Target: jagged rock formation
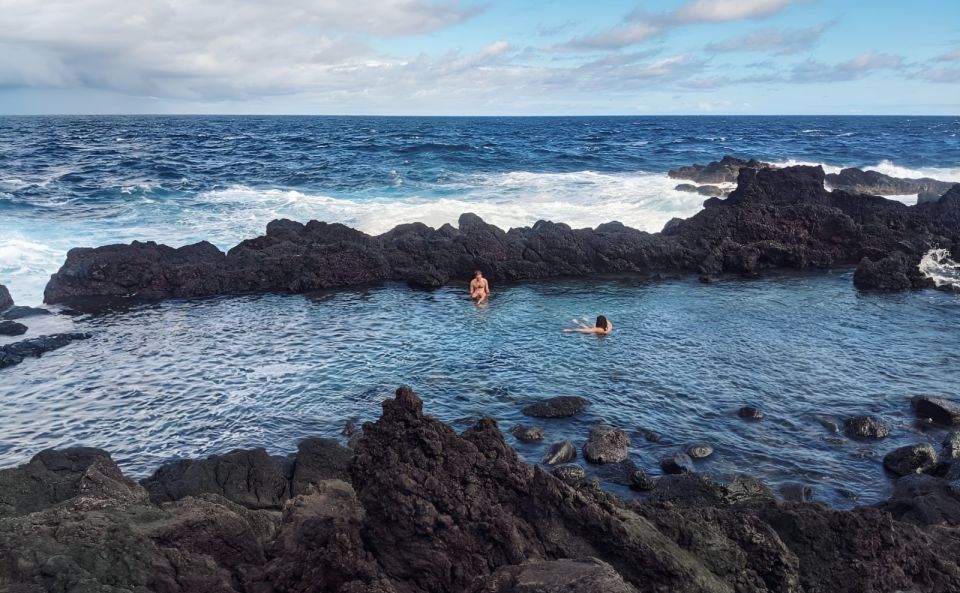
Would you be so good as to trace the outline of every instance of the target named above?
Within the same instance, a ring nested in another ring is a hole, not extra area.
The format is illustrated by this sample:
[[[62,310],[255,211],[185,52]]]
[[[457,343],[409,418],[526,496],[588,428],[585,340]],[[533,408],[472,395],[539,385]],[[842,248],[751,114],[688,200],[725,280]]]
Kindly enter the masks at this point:
[[[773,168],[773,165],[753,159],[745,160],[728,155],[723,157],[720,161],[711,162],[706,165],[694,164],[689,166],[679,167],[668,171],[668,176],[677,179],[687,179],[703,184],[732,183],[738,180],[739,173],[742,168],[759,169]]]
[[[26,357],[38,357],[47,352],[61,348],[76,340],[90,339],[91,333],[62,333],[42,336],[0,346],[0,369],[18,364]]]
[[[673,222],[660,234],[649,234],[612,222],[590,229],[572,229],[564,224],[541,221],[530,227],[504,231],[471,214],[461,215],[458,229],[447,224],[435,230],[419,223],[402,225],[375,238],[342,225],[312,221],[305,225],[283,219],[269,223],[266,235],[240,243],[225,254],[205,242],[176,249],[150,242],[70,250],[65,264],[46,286],[45,300],[50,303],[75,302],[87,298],[127,298],[156,299],[257,291],[301,292],[399,279],[420,287],[438,286],[454,279],[467,279],[476,268],[495,281],[610,273],[688,272],[709,276],[724,273],[755,275],[769,268],[819,268],[861,262],[862,267],[902,252],[912,267],[929,248],[960,246],[960,186],[955,187],[936,202],[910,206],[884,198],[824,190],[824,171],[819,167],[796,166],[781,169],[739,168],[738,187],[726,199],[708,198],[704,210],[684,221]],[[874,272],[861,274],[863,288],[882,283],[887,270],[898,275],[899,265],[886,265]],[[899,277],[890,287],[906,286]]]
[[[160,591],[172,593],[308,592],[357,593],[616,591],[696,593],[960,591],[960,498],[945,479],[918,475],[900,479],[896,496],[880,508],[833,511],[814,504],[780,502],[757,481],[741,477],[725,487],[696,474],[661,477],[647,500],[622,501],[570,473],[570,483],[523,463],[508,445],[493,420],[485,419],[462,434],[423,413],[421,400],[408,389],[399,389],[377,422],[364,424],[346,475],[318,474],[302,483],[300,495],[264,497],[260,478],[245,481],[252,471],[286,479],[303,460],[273,460],[277,473],[258,451],[197,462],[177,474],[214,477],[191,481],[196,487],[175,500],[151,501],[146,489],[124,478],[107,453],[94,449],[45,451],[22,467],[0,471],[0,584],[13,592]],[[322,444],[312,449],[313,459],[346,453]],[[343,468],[328,458],[320,466]]]
[[[831,173],[826,176],[826,181],[831,187],[855,194],[886,195],[932,194],[941,195],[950,189],[955,183],[925,178],[914,179],[910,178],[897,178],[872,170],[864,170],[857,168],[846,168],[837,173]]]

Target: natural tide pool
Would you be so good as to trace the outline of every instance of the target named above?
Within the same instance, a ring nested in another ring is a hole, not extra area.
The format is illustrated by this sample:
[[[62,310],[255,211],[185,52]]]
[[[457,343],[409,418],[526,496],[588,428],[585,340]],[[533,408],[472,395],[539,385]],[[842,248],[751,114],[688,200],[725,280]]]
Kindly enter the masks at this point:
[[[489,306],[474,307],[461,286],[427,292],[396,285],[305,296],[269,295],[166,302],[93,316],[28,319],[32,334],[70,329],[93,332],[95,337],[0,372],[0,468],[21,463],[43,448],[84,444],[109,449],[128,475],[140,478],[171,458],[204,456],[240,447],[264,446],[273,453],[291,453],[302,437],[339,435],[345,421],[375,420],[382,402],[400,384],[409,384],[424,398],[426,411],[462,430],[484,414],[499,420],[503,432],[517,422],[541,424],[548,434],[543,444],[522,444],[506,436],[530,462],[538,461],[551,442],[567,438],[581,446],[592,424],[604,420],[631,433],[633,461],[657,475],[659,457],[701,440],[716,448],[713,457],[697,463],[698,470],[724,478],[744,471],[775,488],[787,483],[811,484],[815,499],[840,507],[881,500],[891,487],[879,460],[888,450],[917,441],[938,444],[944,433],[915,423],[909,397],[921,393],[956,397],[960,372],[960,295],[934,291],[882,295],[857,293],[848,271],[700,284],[694,279],[652,281],[635,278],[548,281],[496,287]],[[880,414],[896,427],[889,438],[873,443],[850,441],[824,427],[821,420],[863,413]],[[587,412],[571,420],[526,419],[519,410],[533,398],[578,394],[593,402]],[[609,337],[561,334],[574,317],[591,319],[602,312],[617,326]],[[760,423],[746,423],[734,413],[742,405],[758,405],[767,415]],[[663,434],[660,443],[646,442],[640,428]]]

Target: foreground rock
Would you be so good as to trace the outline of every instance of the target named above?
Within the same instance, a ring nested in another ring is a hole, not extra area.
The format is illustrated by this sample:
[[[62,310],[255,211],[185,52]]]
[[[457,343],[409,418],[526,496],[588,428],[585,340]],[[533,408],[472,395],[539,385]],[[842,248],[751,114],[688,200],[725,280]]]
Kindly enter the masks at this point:
[[[883,459],[884,468],[899,476],[928,472],[934,469],[938,463],[938,457],[934,448],[928,444],[918,444],[898,448],[888,453]]]
[[[535,442],[542,441],[545,436],[545,432],[542,427],[519,424],[511,427],[510,432],[519,440],[525,442]]]
[[[24,334],[28,329],[26,325],[13,321],[6,320],[4,321],[0,321],[0,336],[16,336]]]
[[[889,255],[873,260],[866,256],[862,258],[855,271],[853,281],[855,286],[860,289],[865,289],[887,291],[899,291],[914,288],[934,288],[934,282],[922,274],[918,267],[920,257],[907,255],[900,251],[895,251]]]
[[[872,416],[861,415],[848,418],[844,420],[844,429],[847,436],[856,439],[868,440],[884,438],[890,434],[891,428],[889,424],[879,418]]]
[[[588,440],[583,447],[584,458],[591,463],[599,464],[618,463],[627,459],[629,452],[630,441],[629,437],[624,431],[605,424],[593,426],[590,432]]]
[[[934,396],[919,395],[912,398],[912,404],[915,412],[918,418],[928,419],[936,423],[948,426],[960,426],[960,407],[945,398]]]
[[[45,291],[45,302],[80,304],[87,299],[156,299],[267,291],[295,293],[397,280],[424,287],[436,287],[454,280],[465,280],[478,268],[494,282],[598,274],[681,272],[711,277],[726,273],[754,276],[770,268],[817,268],[880,261],[898,251],[908,256],[911,264],[932,247],[950,248],[960,243],[960,186],[956,186],[935,202],[911,206],[878,197],[824,189],[825,175],[821,168],[800,166],[775,169],[755,161],[725,160],[686,173],[705,183],[737,180],[737,188],[725,200],[715,196],[705,201],[703,210],[687,220],[673,221],[660,234],[649,234],[612,221],[592,229],[573,229],[565,224],[541,221],[531,227],[502,230],[469,213],[460,216],[457,228],[447,224],[436,230],[419,223],[401,225],[382,235],[371,236],[339,224],[277,220],[267,224],[266,235],[242,242],[225,253],[205,242],[176,249],[150,242],[71,250],[63,267],[51,279]]]
[[[52,314],[48,309],[24,306],[12,306],[0,315],[5,320],[16,320],[31,317],[52,315]]]
[[[819,505],[781,503],[757,481],[740,477],[726,486],[692,474],[660,478],[648,500],[623,501],[585,482],[574,486],[518,459],[492,420],[485,419],[461,434],[423,413],[421,400],[404,388],[385,404],[381,419],[364,425],[347,478],[321,480],[276,508],[251,509],[205,491],[172,501],[155,503],[141,486],[125,479],[104,451],[92,450],[50,451],[19,468],[0,471],[0,584],[11,591],[163,591],[167,593],[221,592],[438,593],[452,591],[668,591],[677,593],[792,592],[815,591],[879,593],[956,591],[960,586],[960,536],[949,494],[938,489],[946,480],[916,487],[919,496],[936,497],[938,512],[902,488],[891,511],[867,508],[836,512]],[[202,469],[240,467],[242,472],[267,463],[260,453],[200,464]],[[209,486],[235,496],[243,481],[217,478]],[[922,520],[940,518],[937,527],[925,527]]]
[[[18,364],[28,357],[38,357],[46,353],[63,347],[76,340],[83,340],[91,337],[90,333],[62,333],[43,336],[0,346],[0,369]]]
[[[542,460],[542,464],[549,465],[567,463],[574,460],[577,455],[575,446],[568,440],[552,444]]]

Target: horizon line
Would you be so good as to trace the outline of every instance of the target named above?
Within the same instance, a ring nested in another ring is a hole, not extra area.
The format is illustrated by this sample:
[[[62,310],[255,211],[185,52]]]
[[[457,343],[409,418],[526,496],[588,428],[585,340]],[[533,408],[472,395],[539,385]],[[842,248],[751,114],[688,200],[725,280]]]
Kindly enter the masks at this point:
[[[956,114],[930,114],[918,113],[910,114],[864,113],[853,114],[845,113],[782,113],[778,114],[724,113],[625,114],[401,114],[348,114],[326,113],[202,113],[187,112],[169,113],[145,112],[117,113],[78,113],[55,112],[51,113],[0,113],[0,117],[128,117],[133,116],[156,117],[323,117],[345,117],[368,118],[373,117],[396,118],[411,118],[415,117],[430,118],[587,118],[664,117],[934,117],[941,118],[960,117],[960,111]]]

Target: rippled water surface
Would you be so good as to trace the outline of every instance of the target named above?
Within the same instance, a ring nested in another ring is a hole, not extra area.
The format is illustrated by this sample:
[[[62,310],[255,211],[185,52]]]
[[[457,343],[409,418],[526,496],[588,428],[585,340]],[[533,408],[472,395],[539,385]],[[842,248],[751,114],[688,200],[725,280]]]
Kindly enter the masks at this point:
[[[582,395],[593,402],[587,413],[572,420],[545,420],[547,443],[568,437],[581,445],[592,423],[603,420],[625,428],[633,436],[633,460],[656,474],[658,457],[698,440],[712,443],[718,452],[698,468],[719,476],[748,471],[775,487],[787,482],[811,483],[819,500],[840,506],[879,500],[890,487],[879,460],[890,448],[918,441],[939,442],[942,432],[915,426],[907,399],[918,392],[955,396],[960,365],[960,296],[933,291],[864,296],[853,290],[848,272],[702,284],[692,280],[643,281],[638,279],[545,282],[499,288],[488,306],[473,307],[459,286],[426,293],[397,286],[306,296],[253,296],[163,303],[100,316],[42,319],[32,322],[31,335],[72,327],[93,332],[96,337],[0,372],[0,397],[4,405],[0,436],[0,467],[20,463],[45,447],[85,444],[110,449],[129,475],[143,476],[168,459],[221,453],[236,447],[264,446],[276,453],[292,452],[298,439],[313,435],[337,436],[346,420],[374,420],[380,404],[401,383],[412,385],[425,399],[427,411],[463,430],[482,414],[497,418],[503,429],[525,420],[519,409],[531,399],[564,394]],[[878,413],[896,425],[893,436],[878,443],[850,442],[824,428],[818,418]],[[608,337],[560,334],[572,318],[590,317],[603,312],[617,325]],[[768,415],[760,423],[745,423],[734,412],[745,404],[760,406]],[[507,437],[531,462],[539,459],[547,445],[522,445]],[[661,443],[647,443],[637,431],[644,427],[664,434]]]

